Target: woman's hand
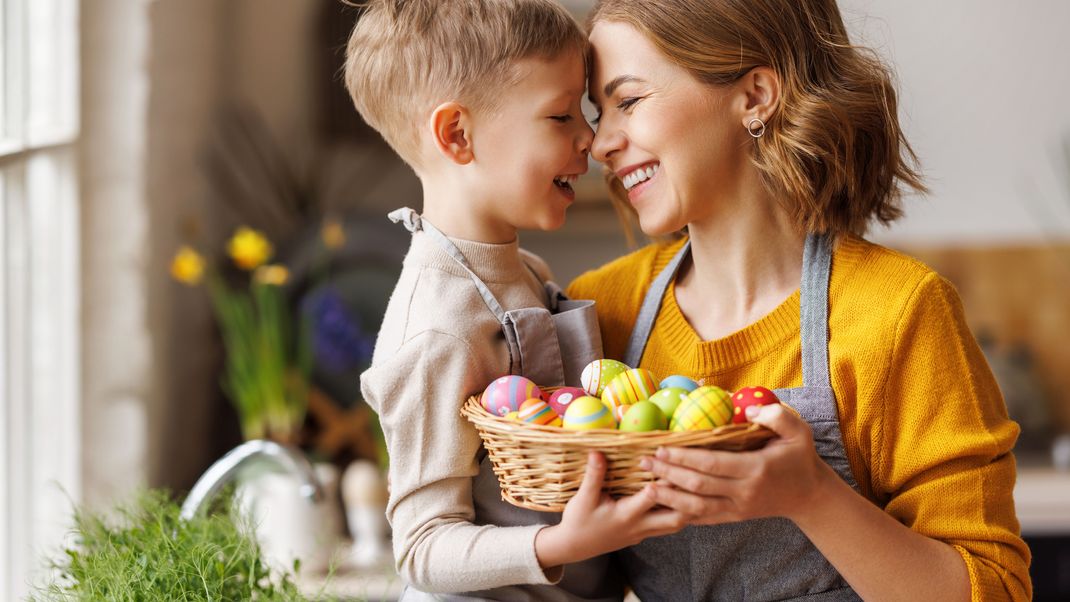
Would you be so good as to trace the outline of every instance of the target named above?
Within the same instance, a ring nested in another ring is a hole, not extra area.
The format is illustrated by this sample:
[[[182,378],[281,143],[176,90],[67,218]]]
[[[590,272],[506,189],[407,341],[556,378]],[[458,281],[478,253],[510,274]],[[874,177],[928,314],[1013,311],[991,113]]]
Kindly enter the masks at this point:
[[[584,479],[578,491],[565,507],[560,523],[540,530],[535,539],[536,554],[542,567],[547,568],[580,561],[636,544],[647,538],[676,532],[686,525],[686,517],[673,509],[656,508],[652,484],[632,496],[615,500],[602,490],[607,462],[601,453],[590,451]]]
[[[829,466],[819,458],[813,443],[811,429],[805,421],[779,404],[748,408],[748,418],[773,430],[778,436],[761,449],[749,452],[731,452],[681,448],[663,448],[658,450],[654,458],[642,458],[640,466],[653,472],[659,480],[654,487],[654,498],[657,503],[688,515],[690,524],[716,524],[764,517],[783,516],[796,521],[812,504],[829,478],[838,478]]]

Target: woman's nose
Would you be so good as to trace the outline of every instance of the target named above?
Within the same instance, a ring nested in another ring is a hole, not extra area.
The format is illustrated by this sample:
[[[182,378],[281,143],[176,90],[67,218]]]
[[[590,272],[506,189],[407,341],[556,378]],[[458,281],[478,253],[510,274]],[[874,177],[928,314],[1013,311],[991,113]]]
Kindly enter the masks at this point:
[[[591,152],[593,157],[601,163],[607,163],[613,153],[619,150],[623,144],[623,137],[619,130],[614,128],[604,120],[598,124],[598,128],[594,135],[591,145]]]

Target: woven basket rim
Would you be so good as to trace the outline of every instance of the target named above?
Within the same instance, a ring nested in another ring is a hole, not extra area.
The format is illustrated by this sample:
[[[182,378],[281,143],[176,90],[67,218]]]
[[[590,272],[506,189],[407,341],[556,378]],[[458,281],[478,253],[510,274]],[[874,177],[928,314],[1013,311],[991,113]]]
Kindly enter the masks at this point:
[[[676,432],[664,430],[641,432],[620,431],[615,429],[596,429],[577,431],[560,427],[521,422],[495,415],[484,408],[478,396],[470,396],[459,412],[477,427],[499,435],[508,435],[517,442],[572,444],[589,449],[610,448],[624,446],[657,447],[680,447],[705,446],[717,442],[755,435],[773,438],[776,433],[761,425],[753,423],[738,424],[732,423],[712,429]]]

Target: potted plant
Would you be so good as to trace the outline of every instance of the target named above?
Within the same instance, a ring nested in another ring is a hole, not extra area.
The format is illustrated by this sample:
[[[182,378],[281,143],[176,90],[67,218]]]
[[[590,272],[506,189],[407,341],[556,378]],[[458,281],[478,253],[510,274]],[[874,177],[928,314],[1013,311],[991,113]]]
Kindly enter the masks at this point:
[[[217,501],[212,511],[185,521],[180,519],[180,508],[165,492],[152,490],[139,494],[134,501],[116,509],[113,519],[81,509],[75,511],[72,544],[65,548],[60,559],[51,561],[52,581],[39,588],[33,598],[43,600],[260,600],[304,600],[288,570],[279,570],[267,563],[252,532],[250,521],[223,496]]]

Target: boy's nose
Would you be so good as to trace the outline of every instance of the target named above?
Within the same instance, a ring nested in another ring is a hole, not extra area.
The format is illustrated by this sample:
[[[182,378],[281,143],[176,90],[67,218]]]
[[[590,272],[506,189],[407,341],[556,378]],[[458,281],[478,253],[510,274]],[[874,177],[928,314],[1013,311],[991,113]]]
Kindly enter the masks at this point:
[[[584,120],[582,123],[582,130],[579,135],[577,145],[580,152],[586,155],[591,152],[592,144],[595,137],[595,133],[588,123]]]

